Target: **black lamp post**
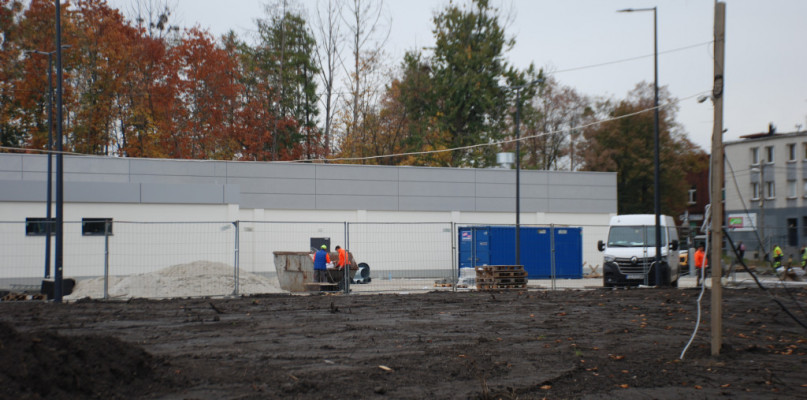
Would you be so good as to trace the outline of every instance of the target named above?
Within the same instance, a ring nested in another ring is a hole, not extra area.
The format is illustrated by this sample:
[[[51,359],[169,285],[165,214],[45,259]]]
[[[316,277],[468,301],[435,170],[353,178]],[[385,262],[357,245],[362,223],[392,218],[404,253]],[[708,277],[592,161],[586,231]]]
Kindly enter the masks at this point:
[[[534,84],[544,82],[543,77],[524,84],[510,88],[516,90],[516,109],[515,128],[516,150],[515,158],[516,180],[516,203],[515,208],[516,215],[515,238],[515,265],[521,265],[520,260],[520,138],[520,121],[521,99],[521,90]]]
[[[63,192],[63,147],[62,122],[63,116],[62,111],[62,87],[63,77],[61,43],[61,0],[55,0],[55,22],[56,28],[55,32],[56,52],[57,88],[57,166],[56,170],[57,174],[56,187],[56,234],[54,276],[54,302],[61,303],[63,296],[63,256],[64,252],[63,245],[63,220],[64,203]]]
[[[650,8],[623,9],[616,12],[640,12],[653,11],[654,33],[654,202],[655,224],[655,242],[656,252],[655,256],[656,272],[656,285],[659,286],[663,283],[660,271],[661,265],[661,239],[660,216],[660,173],[659,150],[659,122],[658,89],[658,62],[657,39],[657,7]]]
[[[55,51],[47,52],[36,50],[27,50],[23,53],[30,53],[48,56],[48,69],[47,73],[48,77],[48,130],[47,153],[47,178],[46,201],[47,205],[46,214],[46,238],[45,261],[45,267],[44,278],[50,278],[50,271],[51,235],[53,228],[51,219],[52,197],[52,165],[53,123],[52,112],[53,108],[52,103],[53,98],[52,87],[52,57]],[[64,45],[60,48],[67,48],[71,45]]]

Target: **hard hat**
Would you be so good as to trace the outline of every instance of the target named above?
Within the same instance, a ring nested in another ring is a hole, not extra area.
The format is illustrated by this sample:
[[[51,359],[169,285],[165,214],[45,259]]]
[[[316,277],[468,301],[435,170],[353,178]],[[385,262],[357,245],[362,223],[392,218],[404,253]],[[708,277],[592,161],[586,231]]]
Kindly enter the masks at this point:
[[[327,246],[323,244],[321,247],[321,249],[327,249]]]

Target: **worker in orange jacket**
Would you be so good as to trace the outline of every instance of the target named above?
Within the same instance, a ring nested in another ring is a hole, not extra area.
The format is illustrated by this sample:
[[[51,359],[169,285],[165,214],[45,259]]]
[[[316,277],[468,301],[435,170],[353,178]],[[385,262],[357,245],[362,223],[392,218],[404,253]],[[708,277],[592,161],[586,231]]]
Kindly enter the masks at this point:
[[[695,267],[698,269],[697,274],[697,286],[701,286],[701,280],[702,270],[705,265],[705,252],[703,246],[699,246],[694,255]]]
[[[342,269],[346,266],[348,261],[347,258],[347,254],[346,250],[337,245],[335,248],[338,254],[338,258],[337,267],[338,269]]]

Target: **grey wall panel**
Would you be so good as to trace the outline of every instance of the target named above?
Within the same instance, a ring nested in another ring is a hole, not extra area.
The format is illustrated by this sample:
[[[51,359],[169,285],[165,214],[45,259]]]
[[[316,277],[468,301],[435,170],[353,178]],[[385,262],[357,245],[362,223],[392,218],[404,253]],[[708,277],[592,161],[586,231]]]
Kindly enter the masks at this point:
[[[474,197],[432,197],[410,196],[401,196],[399,199],[399,211],[465,211],[470,212],[475,211],[475,201]]]
[[[378,196],[398,196],[398,184],[394,181],[343,180],[317,180],[315,190],[317,195],[355,195]]]
[[[317,180],[360,180],[383,181],[398,180],[398,167],[374,166],[344,165],[327,164],[327,165],[318,164],[316,167],[316,176]]]
[[[23,180],[23,176],[21,171],[6,171],[0,170],[0,181],[21,181]]]
[[[520,176],[520,180],[522,185],[541,185],[545,186],[548,184],[549,178],[550,173],[543,171],[521,171]],[[515,174],[514,170],[512,174]],[[515,181],[513,179],[513,184]]]
[[[549,197],[553,199],[576,199],[583,198],[585,199],[596,198],[600,199],[611,194],[607,187],[601,186],[589,186],[553,185],[549,192]]]
[[[476,183],[490,183],[513,184],[515,183],[516,176],[515,170],[493,169],[485,170],[481,169],[476,171]],[[520,175],[525,175],[523,170]]]
[[[475,193],[477,197],[498,198],[515,198],[515,185],[512,183],[477,183]]]
[[[65,202],[98,203],[138,203],[140,200],[140,184],[118,183],[86,182],[64,182],[64,196]]]
[[[284,194],[315,195],[314,179],[295,179],[273,178],[262,179],[250,178],[229,178],[227,183],[240,185],[242,193],[248,193],[257,194],[261,193],[272,194]]]
[[[533,185],[521,184],[520,194],[522,198],[535,198],[544,199],[551,196],[551,194],[547,185]],[[516,189],[512,189],[513,191]]]
[[[12,181],[5,180],[0,180],[0,201],[46,201],[46,186],[45,182],[41,182],[14,180]]]
[[[316,198],[316,209],[323,210],[362,210],[385,211],[394,211],[398,209],[398,198],[395,196],[376,196],[358,195],[354,196],[346,195],[318,195]]]
[[[180,204],[184,203],[195,204],[224,204],[224,196],[223,185],[164,184],[148,183],[142,183],[141,188],[142,193],[141,200],[142,203],[157,203]]]
[[[398,184],[400,196],[418,196],[451,197],[473,197],[475,194],[475,186],[473,183],[451,182],[423,182],[403,181]]]
[[[549,199],[549,206],[547,212],[560,213],[617,213],[616,204],[617,203],[612,200],[590,199]]]
[[[315,209],[315,196],[311,195],[307,196],[280,194],[262,194],[242,193],[240,207],[243,209],[280,209],[309,210]]]
[[[239,185],[232,184],[224,185],[224,204],[239,204],[241,197],[241,191]]]
[[[129,159],[122,158],[92,157],[64,157],[64,170],[65,174],[70,173],[79,173],[94,174],[98,173],[109,174],[118,174],[127,175],[129,172]],[[54,172],[56,162],[54,156]]]
[[[189,176],[167,175],[146,175],[138,174],[130,176],[130,182],[134,183],[153,184],[194,184],[203,185],[207,184],[218,185],[224,185],[225,179],[221,178],[220,182],[212,177],[200,176]]]
[[[29,172],[47,172],[47,155],[39,155],[39,154],[32,157],[27,157],[23,159],[23,169],[24,173]],[[55,172],[56,164],[56,157],[52,157],[52,168]]]
[[[400,182],[406,181],[423,182],[457,182],[472,183],[476,181],[475,170],[471,169],[447,168],[443,169],[439,168],[411,167],[398,167]]]
[[[510,197],[508,198],[476,198],[476,212],[510,212],[515,213],[515,197]],[[546,208],[547,201],[543,199],[528,199],[522,198],[520,208],[522,213],[527,212],[541,212],[546,211],[547,207]]]
[[[215,176],[215,162],[202,161],[196,160],[165,160],[143,159],[131,159],[130,172],[133,175],[185,176],[189,176],[210,177]]]
[[[122,183],[129,183],[129,175],[119,174],[115,174],[95,173],[91,174],[77,173],[72,173],[64,172],[64,178],[65,184],[72,182],[99,182]],[[36,179],[43,180],[47,179],[47,172],[36,173]],[[56,175],[54,172],[53,180],[56,181]]]
[[[0,153],[0,172],[14,172],[21,173],[23,169],[23,159],[22,155],[12,154]],[[31,155],[26,155],[26,158],[33,156]]]
[[[300,179],[315,179],[315,165],[309,164],[275,163],[239,162],[227,162],[227,174],[228,178],[277,178]]]
[[[520,207],[522,213],[527,212],[531,213],[536,212],[549,212],[549,199],[543,198],[526,198],[522,197]],[[513,206],[512,204],[513,210],[515,206],[514,199],[512,200]]]
[[[223,161],[216,161],[218,162],[214,162],[214,176],[217,177],[222,178],[226,178],[227,176],[228,167],[228,163]]]
[[[67,156],[74,168],[66,172],[65,183],[111,185],[106,191],[89,185],[85,194],[75,194],[80,201],[97,201],[104,198],[117,202],[135,197],[131,192],[132,188],[141,188],[134,203],[240,204],[240,208],[365,210],[512,212],[515,200],[515,171],[495,169],[484,170],[455,168],[401,167],[317,164],[131,159]],[[551,209],[550,204],[561,210],[593,206],[588,212],[616,212],[616,173],[579,173],[548,171],[520,171],[522,208],[526,212],[566,212]],[[0,154],[0,178],[16,182],[30,180],[39,184],[42,189],[23,189],[17,196],[40,198],[30,190],[44,190],[45,155],[10,155]],[[121,196],[106,194],[121,190]],[[129,183],[135,186],[114,186]]]

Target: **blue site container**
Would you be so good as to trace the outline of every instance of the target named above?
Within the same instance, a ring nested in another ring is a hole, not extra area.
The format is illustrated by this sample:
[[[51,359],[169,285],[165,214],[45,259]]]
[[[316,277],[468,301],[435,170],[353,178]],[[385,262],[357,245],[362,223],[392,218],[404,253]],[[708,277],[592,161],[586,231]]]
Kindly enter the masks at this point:
[[[530,279],[550,279],[552,275],[552,267],[554,261],[555,278],[582,279],[582,227],[520,227],[520,260]],[[459,227],[459,268],[493,265],[515,265],[515,226],[472,226],[470,227]],[[553,245],[555,250],[553,259]]]

